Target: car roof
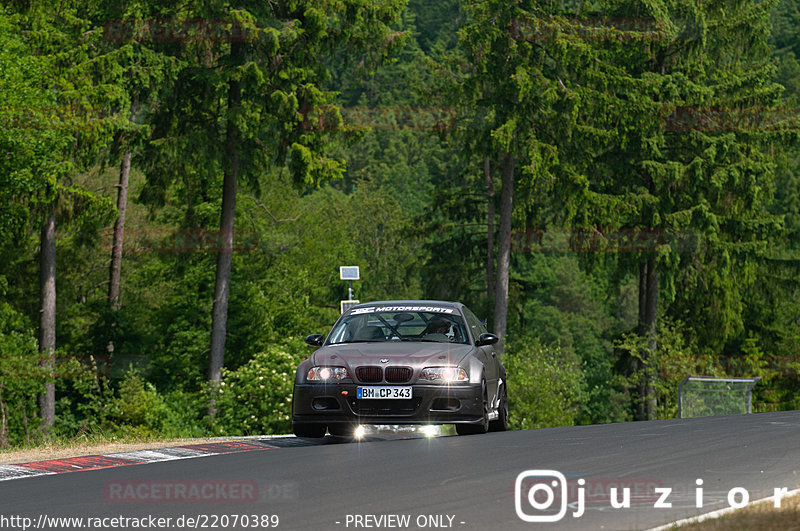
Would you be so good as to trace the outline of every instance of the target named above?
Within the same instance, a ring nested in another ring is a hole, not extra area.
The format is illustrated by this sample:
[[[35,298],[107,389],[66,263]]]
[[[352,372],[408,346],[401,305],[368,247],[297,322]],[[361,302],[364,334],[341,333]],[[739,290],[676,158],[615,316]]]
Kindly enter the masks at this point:
[[[376,301],[364,302],[353,305],[351,308],[358,308],[376,306],[433,306],[433,305],[437,306],[459,308],[464,306],[463,303],[450,301],[428,300],[384,300],[382,301]]]

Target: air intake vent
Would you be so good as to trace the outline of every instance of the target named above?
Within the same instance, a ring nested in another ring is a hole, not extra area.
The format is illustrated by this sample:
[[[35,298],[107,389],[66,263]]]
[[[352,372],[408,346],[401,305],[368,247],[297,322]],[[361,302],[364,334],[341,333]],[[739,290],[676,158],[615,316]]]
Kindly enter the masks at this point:
[[[392,400],[394,399],[380,400],[360,400],[353,397],[348,399],[351,408],[355,414],[361,417],[405,417],[412,416],[419,410],[422,399],[421,397],[410,399]]]
[[[383,372],[381,367],[377,366],[364,366],[356,368],[356,375],[359,381],[367,383],[372,383],[381,382],[383,378]]]
[[[386,367],[385,373],[386,381],[392,383],[402,383],[407,382],[411,379],[413,372],[411,368],[405,367]]]

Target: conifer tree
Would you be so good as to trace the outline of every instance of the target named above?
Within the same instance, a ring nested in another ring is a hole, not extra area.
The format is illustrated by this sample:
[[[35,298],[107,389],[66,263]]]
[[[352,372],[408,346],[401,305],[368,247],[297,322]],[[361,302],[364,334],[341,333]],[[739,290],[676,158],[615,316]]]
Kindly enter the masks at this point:
[[[608,222],[608,209],[589,205],[619,204],[615,225],[660,235],[647,252],[630,255],[639,275],[639,332],[648,345],[638,354],[640,374],[638,418],[654,418],[656,406],[652,389],[653,367],[649,361],[656,349],[655,338],[659,311],[667,309],[671,315],[694,324],[701,345],[718,354],[727,341],[742,331],[743,291],[755,281],[755,262],[765,252],[767,239],[779,229],[779,220],[765,210],[771,199],[774,164],[771,154],[776,142],[775,130],[751,119],[776,107],[781,89],[774,81],[767,43],[770,2],[756,3],[746,0],[715,3],[666,1],[612,5],[611,18],[647,14],[658,27],[652,37],[637,43],[606,40],[597,48],[611,78],[595,81],[599,103],[604,103],[606,119],[598,121],[598,127],[611,132],[600,156],[591,158],[599,170],[587,196],[587,211],[599,223]]]
[[[199,196],[217,195],[211,188],[221,186],[219,237],[212,316],[208,379],[214,384],[219,383],[223,366],[234,234],[237,188],[241,184],[257,189],[270,185],[263,178],[271,168],[286,166],[298,187],[313,187],[342,173],[342,161],[326,157],[324,150],[328,137],[341,126],[341,116],[332,103],[332,94],[320,88],[329,75],[324,58],[343,48],[365,50],[367,62],[375,62],[402,42],[402,36],[388,27],[404,6],[400,0],[384,2],[334,0],[329,2],[211,2],[175,11],[175,17],[206,21],[216,29],[210,37],[194,36],[174,43],[174,55],[184,64],[154,120],[155,134],[148,150],[148,183],[142,195],[152,203],[162,201],[171,182],[179,182]],[[193,198],[188,198],[186,223],[194,224]]]

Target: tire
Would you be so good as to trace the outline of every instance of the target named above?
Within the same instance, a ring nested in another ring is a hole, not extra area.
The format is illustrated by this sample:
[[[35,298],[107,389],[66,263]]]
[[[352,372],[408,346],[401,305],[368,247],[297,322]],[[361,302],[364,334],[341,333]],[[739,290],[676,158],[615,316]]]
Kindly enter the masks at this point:
[[[489,418],[488,420],[489,409],[486,385],[485,380],[482,383],[483,409],[483,417],[482,421],[476,424],[455,424],[457,435],[474,435],[487,433],[489,426]]]
[[[354,438],[354,428],[350,425],[346,425],[336,424],[328,426],[328,430],[331,435],[336,437],[347,438]]]
[[[506,386],[504,383],[502,386],[500,403],[498,407],[498,419],[489,422],[489,432],[496,432],[507,431],[509,418],[508,401]]]
[[[297,437],[308,438],[321,438],[325,436],[326,429],[325,425],[309,423],[293,423],[292,427],[294,435]]]

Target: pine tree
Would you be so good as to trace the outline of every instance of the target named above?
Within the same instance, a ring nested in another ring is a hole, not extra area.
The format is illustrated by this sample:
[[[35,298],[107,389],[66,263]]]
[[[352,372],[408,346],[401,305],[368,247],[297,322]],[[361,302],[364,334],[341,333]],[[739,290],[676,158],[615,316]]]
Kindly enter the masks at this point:
[[[334,96],[320,88],[329,75],[324,58],[343,48],[361,48],[378,58],[401,43],[402,36],[388,28],[403,6],[399,0],[378,4],[365,0],[354,2],[337,0],[323,3],[311,1],[293,2],[211,2],[176,10],[172,15],[203,20],[218,26],[218,36],[185,39],[173,44],[174,54],[184,64],[154,119],[155,133],[148,151],[148,182],[142,196],[155,204],[164,200],[171,183],[180,183],[187,194],[186,225],[203,223],[193,208],[198,196],[208,199],[216,186],[222,189],[219,222],[220,248],[217,255],[208,376],[213,385],[219,383],[224,360],[228,302],[229,301],[237,190],[240,183],[257,190],[267,185],[264,178],[270,168],[286,166],[298,187],[311,187],[342,174],[343,162],[324,155],[328,139],[341,125],[341,115],[331,104]]]
[[[654,418],[656,405],[652,391],[653,366],[648,362],[656,348],[655,339],[659,311],[667,310],[671,315],[693,324],[701,346],[716,353],[742,330],[743,294],[755,280],[755,262],[765,255],[767,240],[779,230],[780,222],[765,210],[771,199],[774,162],[771,154],[778,142],[775,132],[749,118],[776,106],[781,89],[774,81],[767,43],[770,2],[758,3],[734,0],[714,4],[670,1],[615,4],[611,16],[650,15],[657,25],[659,38],[635,44],[606,41],[599,48],[602,60],[617,73],[604,83],[597,83],[599,100],[607,99],[608,119],[604,127],[615,132],[602,154],[592,159],[601,167],[586,199],[589,205],[602,196],[605,204],[620,204],[618,226],[656,233],[660,239],[647,252],[633,255],[631,266],[638,262],[640,334],[647,339],[647,348],[639,354],[641,379],[638,418]],[[586,208],[601,222],[608,217],[604,209]]]

